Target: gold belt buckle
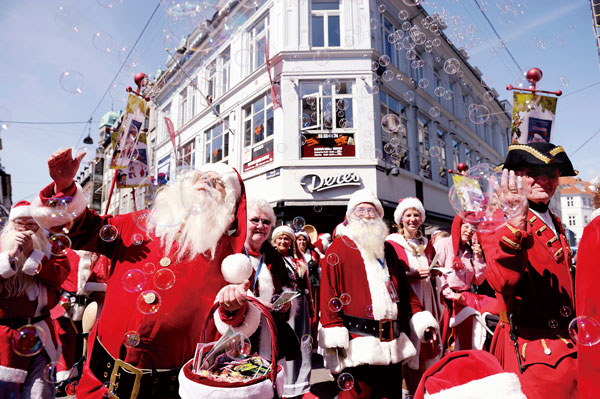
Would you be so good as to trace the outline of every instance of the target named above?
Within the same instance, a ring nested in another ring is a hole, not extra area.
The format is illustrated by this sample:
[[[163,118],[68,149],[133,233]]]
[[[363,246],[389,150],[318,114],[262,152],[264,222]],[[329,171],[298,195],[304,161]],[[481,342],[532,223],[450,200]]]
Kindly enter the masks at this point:
[[[114,389],[118,388],[119,382],[118,380],[120,377],[119,369],[123,369],[132,373],[135,374],[135,378],[131,394],[129,398],[122,398],[125,399],[136,399],[139,392],[141,380],[143,374],[142,370],[139,369],[119,359],[115,359],[115,362],[111,373],[110,380],[110,384],[108,388],[111,398],[116,399],[121,399],[113,393]]]

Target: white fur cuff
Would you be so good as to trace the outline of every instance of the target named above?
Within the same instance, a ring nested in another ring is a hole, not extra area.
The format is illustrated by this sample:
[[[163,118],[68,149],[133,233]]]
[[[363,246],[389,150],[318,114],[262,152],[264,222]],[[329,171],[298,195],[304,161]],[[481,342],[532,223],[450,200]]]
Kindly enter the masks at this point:
[[[435,329],[439,334],[439,325],[433,316],[429,311],[422,311],[414,314],[410,320],[410,328],[414,331],[421,342],[425,342],[425,330],[431,327]]]
[[[41,262],[44,259],[45,255],[43,252],[36,249],[34,249],[29,257],[25,262],[22,268],[23,273],[30,275],[38,274],[39,270],[38,269]]]
[[[349,332],[346,327],[324,327],[319,330],[319,345],[324,348],[348,348],[349,342]]]
[[[519,379],[515,373],[499,373],[476,380],[473,380],[465,384],[453,387],[434,394],[425,394],[423,398],[430,399],[476,399],[485,397],[487,399],[526,399],[526,396],[522,393]]]
[[[221,319],[219,311],[215,311],[213,315],[214,322],[217,329],[223,336],[230,328],[235,333],[241,333],[248,337],[250,337],[258,329],[261,318],[261,313],[256,307],[249,303],[243,322],[239,326],[235,327],[226,323]],[[247,291],[246,295],[253,296],[251,291]],[[220,291],[217,297],[219,297]]]
[[[0,253],[0,277],[4,279],[10,278],[16,274],[16,270],[12,268],[8,254],[8,252],[4,252]]]
[[[23,384],[27,375],[27,371],[15,368],[8,367],[0,365],[0,382],[10,382],[14,383]]]
[[[49,229],[52,227],[67,225],[71,223],[80,216],[82,215],[87,207],[87,202],[80,185],[76,183],[76,193],[67,205],[66,210],[62,210],[59,212],[52,206],[42,203],[38,195],[31,204],[31,212],[32,216],[40,226]]]

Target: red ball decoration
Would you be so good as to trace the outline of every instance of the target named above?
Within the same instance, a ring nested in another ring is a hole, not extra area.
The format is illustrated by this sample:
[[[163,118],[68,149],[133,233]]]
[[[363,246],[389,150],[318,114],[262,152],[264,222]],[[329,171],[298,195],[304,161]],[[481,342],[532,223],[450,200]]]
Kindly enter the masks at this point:
[[[467,164],[463,162],[460,162],[457,166],[458,171],[462,173],[465,173],[468,169],[469,168]]]
[[[140,86],[142,85],[142,81],[146,78],[147,75],[145,73],[139,72],[134,76],[134,80],[136,84],[136,85]]]
[[[535,84],[536,83],[540,81],[543,75],[543,74],[540,68],[534,67],[527,71],[526,75],[526,79],[530,82]]]

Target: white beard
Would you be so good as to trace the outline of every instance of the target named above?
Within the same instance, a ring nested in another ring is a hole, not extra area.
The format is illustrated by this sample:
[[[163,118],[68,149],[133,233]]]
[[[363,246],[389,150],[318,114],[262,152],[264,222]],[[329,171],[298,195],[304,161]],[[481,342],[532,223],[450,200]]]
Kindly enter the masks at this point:
[[[376,258],[382,259],[384,255],[384,247],[385,239],[389,233],[389,229],[383,220],[379,218],[371,220],[349,218],[348,224],[346,227],[346,232],[356,243],[360,249],[362,251]]]
[[[176,254],[178,261],[184,258],[193,259],[198,255],[203,254],[211,259],[214,257],[217,244],[220,239],[234,220],[236,199],[226,197],[222,202],[220,192],[207,186],[205,191],[199,191],[193,186],[194,175],[181,181],[163,187],[156,197],[154,205],[149,215],[148,222],[149,230],[159,237],[167,255],[168,255],[179,234],[179,247]]]
[[[7,297],[15,297],[23,295],[30,287],[37,283],[34,277],[26,274],[21,271],[24,264],[27,259],[22,252],[17,258],[16,263],[16,269],[17,273],[14,276],[7,279],[0,279],[0,295]],[[13,222],[8,222],[0,234],[0,247],[2,252],[12,251],[16,246],[15,236],[18,232],[14,228]],[[39,228],[33,236],[33,248],[46,253],[49,242],[47,235],[43,228]]]

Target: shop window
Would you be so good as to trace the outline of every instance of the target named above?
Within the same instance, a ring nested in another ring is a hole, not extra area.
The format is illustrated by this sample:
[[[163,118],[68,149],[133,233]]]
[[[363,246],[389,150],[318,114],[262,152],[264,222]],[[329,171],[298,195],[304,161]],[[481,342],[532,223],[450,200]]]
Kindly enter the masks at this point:
[[[312,47],[340,47],[340,1],[322,0],[312,0],[311,7],[311,29]]]
[[[407,118],[406,115],[406,105],[392,95],[381,90],[380,95],[381,127],[382,145],[384,152],[390,155],[390,159],[395,166],[402,168],[406,170],[410,170],[408,151]]]
[[[227,160],[229,153],[229,139],[228,118],[225,118],[225,122],[220,121],[215,125],[206,131],[205,132],[205,163],[214,163]]]

